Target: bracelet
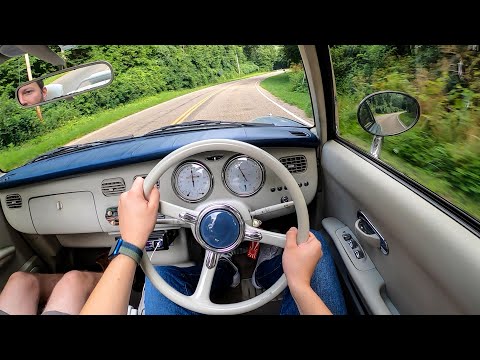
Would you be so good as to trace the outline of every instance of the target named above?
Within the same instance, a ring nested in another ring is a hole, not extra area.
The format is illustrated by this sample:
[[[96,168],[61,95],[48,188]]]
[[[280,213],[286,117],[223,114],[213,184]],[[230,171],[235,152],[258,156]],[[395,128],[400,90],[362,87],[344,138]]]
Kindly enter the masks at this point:
[[[116,243],[112,247],[109,254],[108,258],[111,260],[112,259],[119,254],[123,254],[130,257],[139,265],[143,255],[142,250],[136,246],[126,241],[121,238],[119,238]]]

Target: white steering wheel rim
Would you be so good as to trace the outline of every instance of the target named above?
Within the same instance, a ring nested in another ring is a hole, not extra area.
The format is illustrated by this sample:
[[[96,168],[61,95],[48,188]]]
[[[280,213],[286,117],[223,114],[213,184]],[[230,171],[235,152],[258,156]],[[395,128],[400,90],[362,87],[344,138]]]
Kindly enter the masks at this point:
[[[184,159],[196,154],[211,151],[229,151],[247,155],[261,162],[272,170],[284,183],[288,188],[296,209],[298,227],[297,244],[306,241],[309,234],[309,218],[307,206],[303,194],[291,173],[274,157],[265,151],[253,145],[241,141],[226,139],[209,139],[188,144],[172,152],[161,160],[149,173],[144,182],[144,195],[148,199],[151,190],[161,176],[170,168]],[[182,294],[170,286],[155,270],[148,256],[145,251],[140,265],[145,273],[152,283],[162,294],[175,303],[189,310],[208,315],[232,315],[245,313],[256,309],[272,300],[286,288],[287,282],[284,274],[269,288],[259,295],[247,300],[236,303],[226,304],[216,304],[201,298],[196,298]]]

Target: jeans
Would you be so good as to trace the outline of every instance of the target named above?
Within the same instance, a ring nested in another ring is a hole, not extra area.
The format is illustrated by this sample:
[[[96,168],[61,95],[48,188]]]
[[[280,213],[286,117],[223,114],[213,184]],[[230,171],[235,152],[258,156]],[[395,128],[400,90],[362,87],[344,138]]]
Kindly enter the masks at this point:
[[[347,313],[344,299],[332,256],[328,244],[317,230],[311,231],[322,244],[323,255],[315,269],[311,281],[311,286],[334,315],[343,315]],[[189,296],[195,291],[201,271],[201,266],[195,266],[183,268],[172,266],[156,266],[156,270],[163,279],[172,287],[183,294]],[[192,315],[197,313],[183,308],[169,300],[156,289],[147,277],[145,284],[145,315]],[[274,284],[283,273],[282,264],[282,256],[278,255],[272,259],[262,262],[256,270],[256,277],[257,283],[266,288]],[[228,289],[235,273],[231,266],[225,261],[219,260],[212,284],[212,291],[219,291]],[[284,292],[280,313],[282,315],[300,315],[294,300],[287,286]]]

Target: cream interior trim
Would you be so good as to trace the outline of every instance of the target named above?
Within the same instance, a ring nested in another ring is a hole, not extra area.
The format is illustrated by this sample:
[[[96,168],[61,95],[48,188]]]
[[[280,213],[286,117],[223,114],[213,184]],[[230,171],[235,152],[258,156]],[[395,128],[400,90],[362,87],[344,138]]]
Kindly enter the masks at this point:
[[[9,189],[0,190],[0,200],[7,220],[12,227],[21,232],[29,234],[37,234],[38,230],[34,226],[30,212],[29,199],[59,194],[90,192],[93,196],[98,223],[76,229],[76,233],[97,233],[101,230],[105,233],[118,231],[118,226],[111,225],[105,218],[106,208],[118,206],[119,196],[103,196],[101,189],[101,184],[104,179],[122,177],[125,182],[126,190],[130,188],[135,176],[149,173],[159,161],[149,161],[121,167],[73,176]],[[292,174],[296,181],[303,183],[308,181],[309,185],[300,188],[308,205],[315,196],[318,178],[316,170],[316,156],[315,149],[295,148],[264,148],[267,152],[278,159],[282,157],[302,154],[307,158],[308,168],[305,172]],[[253,210],[280,203],[282,196],[291,196],[289,190],[284,189],[284,182],[272,171],[266,167],[266,179],[263,187],[255,196],[239,199]],[[210,154],[198,154],[188,159],[199,161],[208,167],[214,177],[213,191],[204,201],[212,202],[218,199],[231,199],[232,195],[225,187],[222,181],[221,173],[225,162],[236,153],[221,151],[224,156],[220,161],[207,161],[206,159]],[[172,189],[171,178],[174,167],[166,171],[160,182],[160,189],[162,200],[193,210],[199,203],[195,204],[187,203],[176,196]],[[5,196],[12,193],[17,193],[21,195],[23,203],[22,207],[17,209],[8,209],[5,203]],[[43,229],[41,233],[60,234],[68,234],[73,232],[66,226],[62,229],[62,222],[57,222],[54,230],[49,228]],[[295,208],[292,207],[257,217],[263,221],[293,212]],[[55,201],[52,206],[51,214],[47,213],[41,214],[42,223],[46,222],[48,218],[56,218],[58,213],[62,213],[67,209],[57,210]],[[70,219],[69,222],[73,222],[77,219]],[[281,191],[277,190],[278,187],[282,187]],[[271,188],[276,188],[272,193]]]
[[[367,162],[344,146],[336,141],[329,141],[324,146],[322,153],[322,164],[325,178],[326,194],[326,210],[327,216],[335,217],[353,230],[358,210],[362,210],[389,244],[390,253],[386,256],[379,250],[362,243],[386,284],[387,295],[401,314],[480,314],[480,292],[477,285],[480,272],[480,239],[467,229],[440,210],[375,166]]]
[[[305,72],[308,82],[311,99],[314,120],[316,129],[321,131],[317,135],[321,140],[322,144],[326,141],[327,127],[324,92],[323,91],[323,85],[321,73],[315,46],[313,45],[299,45],[299,48]],[[320,135],[324,134],[324,136]]]

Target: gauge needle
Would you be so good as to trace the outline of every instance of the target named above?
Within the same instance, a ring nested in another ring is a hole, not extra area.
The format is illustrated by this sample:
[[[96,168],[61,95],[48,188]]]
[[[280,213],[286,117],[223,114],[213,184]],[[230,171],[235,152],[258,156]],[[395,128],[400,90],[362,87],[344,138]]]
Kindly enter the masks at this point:
[[[195,186],[194,181],[193,170],[191,167],[191,173],[193,188]]]
[[[240,165],[238,168],[240,171],[246,182],[247,181],[248,181],[243,172],[241,169]]]

